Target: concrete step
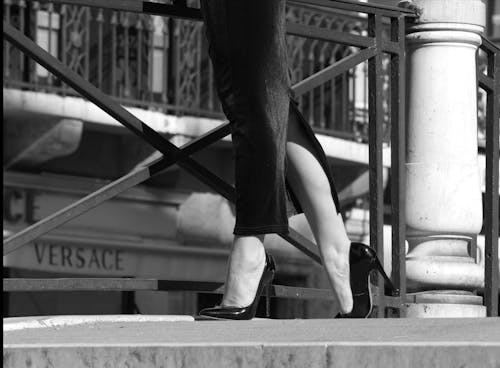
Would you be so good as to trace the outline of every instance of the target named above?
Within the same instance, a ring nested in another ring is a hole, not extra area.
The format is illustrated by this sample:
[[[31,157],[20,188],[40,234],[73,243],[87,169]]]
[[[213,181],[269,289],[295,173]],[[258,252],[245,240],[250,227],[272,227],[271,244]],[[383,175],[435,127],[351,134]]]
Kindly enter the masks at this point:
[[[257,319],[250,321],[198,321],[189,316],[137,316],[71,316],[4,319],[4,344],[3,357],[4,367],[65,367],[78,368],[131,367],[138,368],[161,367],[175,368],[268,367],[309,367],[313,368],[390,367],[500,367],[500,318],[434,319],[280,320]]]

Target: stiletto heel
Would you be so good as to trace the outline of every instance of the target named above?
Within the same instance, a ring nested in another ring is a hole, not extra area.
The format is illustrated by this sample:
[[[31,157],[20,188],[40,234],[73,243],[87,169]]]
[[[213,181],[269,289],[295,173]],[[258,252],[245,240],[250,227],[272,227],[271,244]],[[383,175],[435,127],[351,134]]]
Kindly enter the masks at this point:
[[[388,276],[383,268],[383,267],[377,257],[374,261],[373,264],[373,269],[376,269],[383,277],[385,282],[384,284],[385,288],[384,290],[386,295],[390,294],[391,295],[395,295],[397,294],[397,290],[394,286],[391,279]]]
[[[270,299],[271,283],[268,283],[266,287],[266,318],[269,318],[270,316]]]
[[[392,283],[392,282],[385,272],[374,250],[368,246],[362,243],[352,242],[349,255],[350,271],[350,277],[351,289],[353,296],[353,308],[351,312],[347,314],[343,314],[339,313],[335,318],[367,318],[370,314],[372,310],[372,300],[370,284],[370,271],[375,270],[380,272],[385,279],[386,290],[389,290],[393,293],[397,292]]]
[[[275,262],[271,255],[266,252],[266,262],[257,290],[255,297],[252,303],[245,307],[221,306],[217,306],[210,308],[206,308],[200,311],[198,315],[218,319],[248,320],[255,317],[257,306],[262,293],[266,288],[266,313],[269,317],[270,308],[269,303],[270,287],[274,278],[275,272]]]

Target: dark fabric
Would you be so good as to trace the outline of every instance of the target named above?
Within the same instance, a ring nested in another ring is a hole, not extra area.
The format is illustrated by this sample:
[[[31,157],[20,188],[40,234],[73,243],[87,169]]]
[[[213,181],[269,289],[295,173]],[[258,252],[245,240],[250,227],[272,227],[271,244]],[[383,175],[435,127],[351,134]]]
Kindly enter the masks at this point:
[[[231,123],[231,132],[235,159],[236,219],[234,234],[247,235],[288,232],[286,169],[286,143],[289,112],[297,114],[307,136],[311,138],[318,157],[330,180],[333,196],[338,209],[338,201],[324,153],[309,126],[290,99],[290,95],[285,36],[285,0],[202,0],[202,10],[209,47],[209,52],[214,68],[217,90],[224,112]],[[297,210],[301,212],[300,205],[288,187],[290,196]]]

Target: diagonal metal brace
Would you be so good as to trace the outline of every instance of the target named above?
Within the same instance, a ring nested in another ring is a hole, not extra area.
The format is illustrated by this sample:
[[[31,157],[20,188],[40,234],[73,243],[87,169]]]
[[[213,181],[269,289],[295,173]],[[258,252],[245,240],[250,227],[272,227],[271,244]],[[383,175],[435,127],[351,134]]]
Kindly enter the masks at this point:
[[[298,96],[310,91],[314,88],[319,86],[354,67],[359,64],[373,57],[378,53],[374,45],[342,59],[332,64],[318,72],[297,83],[293,88],[295,95]]]

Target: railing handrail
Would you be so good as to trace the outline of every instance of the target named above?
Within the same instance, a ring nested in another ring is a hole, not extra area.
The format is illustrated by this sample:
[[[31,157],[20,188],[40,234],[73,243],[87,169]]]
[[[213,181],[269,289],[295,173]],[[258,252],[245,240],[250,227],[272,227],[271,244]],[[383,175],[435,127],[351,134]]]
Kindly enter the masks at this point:
[[[494,53],[500,53],[500,47],[498,46],[486,36],[485,35],[481,35],[482,41],[480,48],[486,51],[488,51]]]
[[[289,3],[302,4],[309,4],[331,8],[339,9],[343,10],[363,12],[369,14],[374,14],[378,13],[383,15],[394,16],[395,13],[410,17],[418,17],[414,10],[401,7],[380,4],[368,3],[352,0],[288,0]]]
[[[134,0],[106,0],[105,2],[98,0],[42,0],[41,2],[49,2],[105,8],[135,12],[146,13],[173,12],[176,16],[194,19],[200,19],[202,15],[198,12],[199,8],[185,6],[185,0],[173,0],[173,4],[168,4],[154,1]],[[300,5],[305,4],[329,8],[359,12],[370,14],[377,14],[389,16],[395,16],[401,14],[408,17],[416,17],[417,15],[414,10],[400,7],[378,4],[368,3],[352,0],[288,0],[289,3]],[[186,11],[185,13],[179,12],[179,9]]]

